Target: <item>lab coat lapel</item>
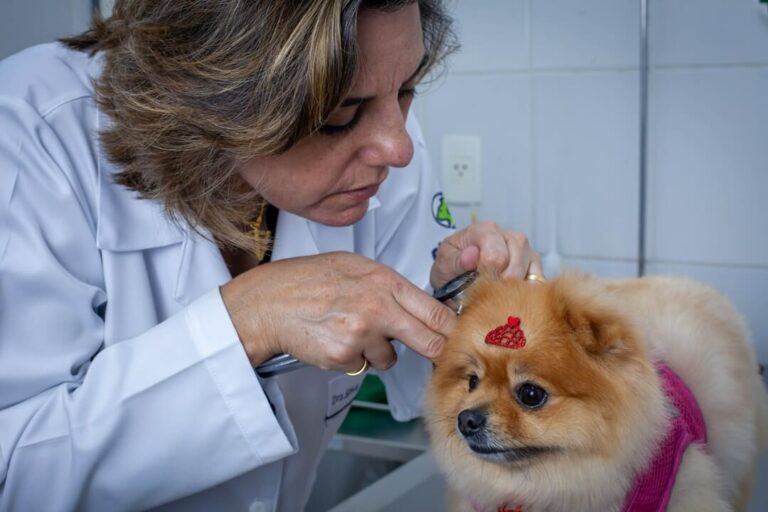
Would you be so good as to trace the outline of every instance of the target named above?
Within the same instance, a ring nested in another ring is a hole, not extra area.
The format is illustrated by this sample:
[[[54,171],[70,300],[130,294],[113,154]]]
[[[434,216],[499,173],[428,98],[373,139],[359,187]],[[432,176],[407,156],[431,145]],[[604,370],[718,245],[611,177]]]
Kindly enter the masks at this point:
[[[186,305],[214,287],[223,285],[232,278],[231,274],[223,258],[217,245],[209,240],[210,236],[207,232],[203,235],[189,234],[181,245],[174,298],[182,305]]]
[[[137,193],[114,182],[114,175],[118,170],[116,165],[108,159],[99,144],[98,173],[98,202],[97,245],[99,249],[117,252],[141,250],[154,247],[160,247],[181,242],[184,238],[184,231],[169,219],[159,201],[147,199],[139,199]],[[110,121],[101,112],[99,116],[100,128]]]
[[[201,235],[173,222],[165,212],[159,201],[138,198],[136,193],[114,182],[115,165],[101,153],[99,161],[97,244],[99,249],[112,252],[148,251],[165,247],[176,253],[168,260],[174,267],[166,266],[163,271],[176,276],[174,297],[180,304],[185,305],[212,288],[229,280],[231,276],[216,245],[209,240],[210,236],[205,230]]]
[[[166,213],[160,201],[138,198],[138,194],[114,182],[114,175],[120,169],[108,159],[100,143],[97,143],[98,161],[97,186],[97,218],[96,241],[98,249],[113,252],[145,251],[175,245],[176,257],[169,260],[174,266],[162,268],[164,271],[176,276],[174,297],[178,303],[185,305],[215,286],[223,284],[232,278],[216,245],[211,241],[210,234],[205,230],[202,235],[172,221]],[[88,72],[93,80],[99,75],[102,65],[102,57],[92,59]],[[101,131],[111,123],[107,115],[99,110],[97,130]]]
[[[271,259],[274,261],[294,257],[314,255],[319,253],[319,248],[315,242],[315,238],[310,228],[310,221],[285,211],[281,211],[278,217],[275,240],[273,246]]]
[[[354,232],[352,226],[334,227],[326,226],[315,223],[310,223],[309,227],[314,241],[320,253],[339,251],[354,252]]]

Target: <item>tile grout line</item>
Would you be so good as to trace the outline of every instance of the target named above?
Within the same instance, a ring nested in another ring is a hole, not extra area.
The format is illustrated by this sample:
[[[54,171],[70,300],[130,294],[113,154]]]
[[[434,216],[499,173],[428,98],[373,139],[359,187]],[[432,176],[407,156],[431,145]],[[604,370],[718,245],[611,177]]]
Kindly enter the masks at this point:
[[[532,238],[532,243],[539,243],[543,238],[537,216],[538,193],[540,189],[540,184],[538,178],[538,161],[536,148],[538,147],[536,136],[536,110],[535,77],[531,74],[528,75],[528,90],[529,134],[529,150],[530,196],[529,211],[531,222],[530,228],[532,232],[527,235]],[[532,9],[531,0],[526,0],[525,6],[526,10],[526,37],[528,45],[528,65],[531,66],[533,62],[532,23]]]

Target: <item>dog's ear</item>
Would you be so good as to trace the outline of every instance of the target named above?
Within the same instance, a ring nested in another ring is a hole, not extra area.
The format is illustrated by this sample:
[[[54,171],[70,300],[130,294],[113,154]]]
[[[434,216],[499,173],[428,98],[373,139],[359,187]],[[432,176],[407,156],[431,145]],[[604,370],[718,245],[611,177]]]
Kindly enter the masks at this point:
[[[579,339],[587,353],[594,356],[611,356],[620,357],[626,355],[634,344],[634,338],[632,332],[618,316],[610,312],[604,312],[587,309],[577,313],[577,317],[572,320],[578,327]]]
[[[566,323],[575,335],[575,339],[589,355],[596,357],[622,357],[629,354],[636,343],[635,335],[632,328],[620,314],[610,308],[584,297],[576,297],[569,294],[560,295],[561,313]]]

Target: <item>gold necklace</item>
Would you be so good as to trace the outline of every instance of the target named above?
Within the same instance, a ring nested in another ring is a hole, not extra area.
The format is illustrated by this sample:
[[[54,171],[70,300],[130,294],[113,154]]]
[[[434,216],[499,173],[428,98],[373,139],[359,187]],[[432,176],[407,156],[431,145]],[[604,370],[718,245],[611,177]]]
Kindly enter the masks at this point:
[[[265,200],[261,205],[259,212],[255,220],[249,222],[249,236],[255,241],[253,251],[253,255],[260,263],[263,259],[270,248],[273,232],[267,228],[265,215],[269,204]]]

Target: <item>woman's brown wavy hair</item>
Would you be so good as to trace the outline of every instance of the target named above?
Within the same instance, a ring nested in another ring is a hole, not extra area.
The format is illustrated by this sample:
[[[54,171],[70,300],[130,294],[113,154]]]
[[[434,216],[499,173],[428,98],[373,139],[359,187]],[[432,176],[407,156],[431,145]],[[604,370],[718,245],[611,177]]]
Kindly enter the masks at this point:
[[[395,10],[415,2],[419,4],[428,58],[425,73],[455,48],[455,37],[441,0],[117,0],[112,16],[106,19],[95,18],[88,32],[62,41],[73,49],[104,54],[104,68],[95,85],[99,106],[113,122],[100,135],[109,158],[122,167],[115,180],[146,198],[161,200],[173,219],[184,218],[194,229],[207,228],[220,245],[250,250],[266,242],[254,240],[246,233],[247,222],[260,209],[263,201],[235,172],[239,164],[252,157],[280,153],[319,128],[352,86],[357,63],[356,23],[359,9]]]

